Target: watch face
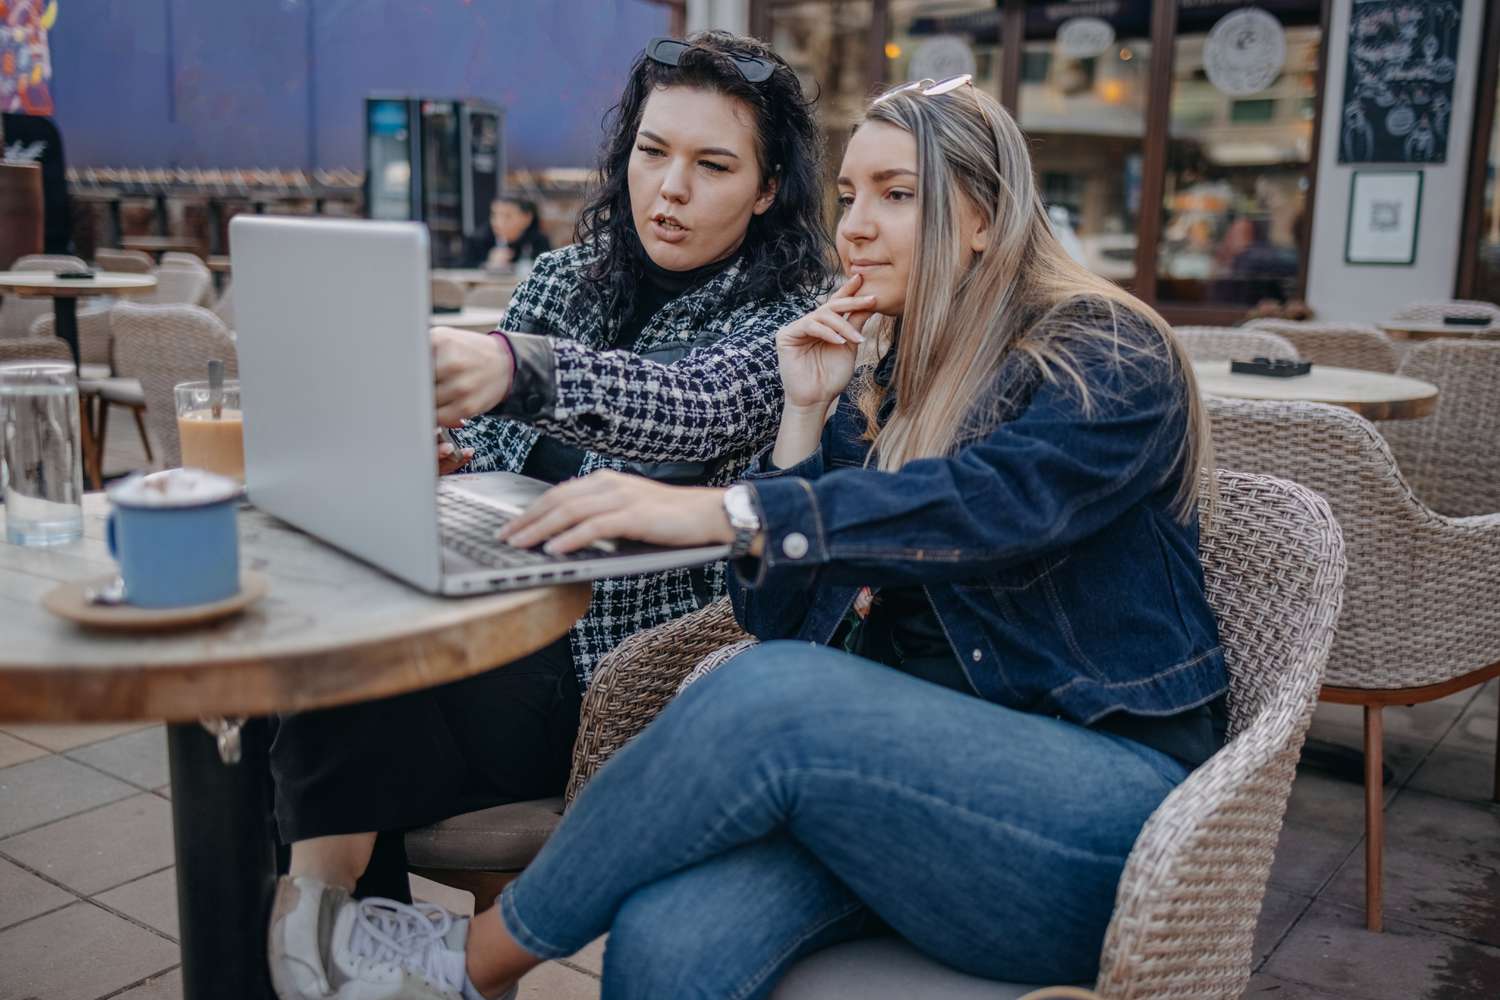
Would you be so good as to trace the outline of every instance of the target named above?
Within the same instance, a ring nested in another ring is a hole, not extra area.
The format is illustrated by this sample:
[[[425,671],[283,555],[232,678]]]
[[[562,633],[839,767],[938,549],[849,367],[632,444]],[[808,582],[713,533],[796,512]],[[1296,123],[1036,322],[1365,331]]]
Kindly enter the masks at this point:
[[[759,522],[749,488],[742,485],[729,487],[724,498],[725,509],[732,525],[738,527],[759,527]]]

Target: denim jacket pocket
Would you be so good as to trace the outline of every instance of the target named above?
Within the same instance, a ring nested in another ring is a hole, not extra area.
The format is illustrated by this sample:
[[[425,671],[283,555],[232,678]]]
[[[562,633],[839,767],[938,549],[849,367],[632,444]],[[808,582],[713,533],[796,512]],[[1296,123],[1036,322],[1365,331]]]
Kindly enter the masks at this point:
[[[1111,678],[1098,667],[1082,649],[1063,601],[1059,595],[1050,569],[1044,569],[1039,579],[1040,589],[1051,611],[1051,617],[1070,655],[1076,658],[1076,665],[1097,680],[1108,682]]]

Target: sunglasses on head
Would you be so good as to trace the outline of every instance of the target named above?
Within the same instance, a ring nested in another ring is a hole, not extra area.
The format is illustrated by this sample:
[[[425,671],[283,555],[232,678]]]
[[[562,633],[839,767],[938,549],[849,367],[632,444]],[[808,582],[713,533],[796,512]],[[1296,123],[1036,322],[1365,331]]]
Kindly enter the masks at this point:
[[[769,60],[747,55],[695,46],[683,41],[667,37],[656,37],[646,45],[645,53],[648,58],[660,64],[677,67],[684,53],[694,48],[729,59],[746,82],[757,84],[769,80],[776,68],[776,64]]]
[[[899,94],[912,93],[918,96],[937,96],[948,93],[966,85],[972,85],[972,74],[965,73],[939,81],[926,78],[901,85],[886,92],[873,100],[871,107]]]

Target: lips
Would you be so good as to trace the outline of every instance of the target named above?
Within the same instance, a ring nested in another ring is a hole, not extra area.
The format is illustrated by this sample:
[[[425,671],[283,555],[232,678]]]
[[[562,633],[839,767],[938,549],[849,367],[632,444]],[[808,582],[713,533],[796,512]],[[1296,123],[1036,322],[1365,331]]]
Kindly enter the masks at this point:
[[[864,260],[851,260],[849,265],[848,272],[851,276],[870,273],[881,268],[889,266],[889,262]]]
[[[690,231],[672,216],[659,213],[651,218],[650,223],[651,232],[656,239],[668,243],[677,243],[686,239]]]

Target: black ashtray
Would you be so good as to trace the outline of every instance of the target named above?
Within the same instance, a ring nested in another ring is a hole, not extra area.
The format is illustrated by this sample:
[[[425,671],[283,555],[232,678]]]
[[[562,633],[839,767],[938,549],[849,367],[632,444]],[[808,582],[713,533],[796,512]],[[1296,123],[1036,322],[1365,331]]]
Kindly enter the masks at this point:
[[[1443,324],[1450,326],[1479,327],[1486,327],[1490,325],[1490,317],[1483,315],[1455,315],[1449,314],[1443,316]]]
[[[1265,357],[1257,357],[1248,361],[1231,360],[1230,369],[1232,373],[1258,375],[1285,378],[1307,375],[1311,370],[1312,366],[1311,362],[1282,359],[1272,359]]]
[[[55,277],[59,279],[70,280],[89,280],[95,278],[95,273],[90,270],[78,270],[70,270],[55,272]]]

